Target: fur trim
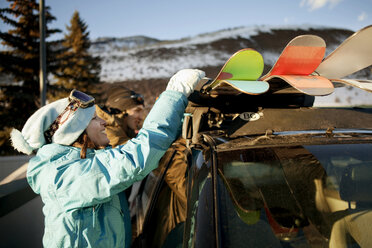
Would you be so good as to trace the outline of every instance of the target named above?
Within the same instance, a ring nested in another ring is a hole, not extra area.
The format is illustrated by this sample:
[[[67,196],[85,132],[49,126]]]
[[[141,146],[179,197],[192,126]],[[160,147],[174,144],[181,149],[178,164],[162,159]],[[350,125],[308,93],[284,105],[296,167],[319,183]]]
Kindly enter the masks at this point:
[[[28,155],[31,155],[34,149],[32,148],[24,138],[22,134],[19,130],[15,129],[12,129],[11,134],[10,132],[12,146],[17,150]]]

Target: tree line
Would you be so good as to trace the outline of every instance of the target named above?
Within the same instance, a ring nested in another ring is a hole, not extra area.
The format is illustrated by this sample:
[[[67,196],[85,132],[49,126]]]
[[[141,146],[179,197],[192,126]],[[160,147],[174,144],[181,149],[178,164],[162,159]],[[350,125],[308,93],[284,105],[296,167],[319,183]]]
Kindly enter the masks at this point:
[[[40,48],[39,11],[39,4],[34,0],[7,0],[9,6],[0,9],[0,18],[9,27],[7,31],[0,31],[0,38],[2,46],[0,54],[0,151],[0,155],[8,155],[17,154],[11,146],[9,133],[13,127],[21,130],[28,117],[40,107],[40,89],[39,75],[40,67],[39,52]],[[87,24],[82,19],[76,10],[71,17],[70,24],[66,26],[67,31],[62,39],[51,41],[46,41],[46,54],[47,74],[46,85],[48,102],[67,96],[71,90],[75,88],[86,92],[92,95],[96,95],[100,71],[100,59],[89,54],[90,42]],[[61,30],[50,28],[50,24],[57,19],[52,14],[49,6],[45,6],[45,35],[46,39],[54,34],[61,33]],[[1,80],[5,78],[13,80]]]

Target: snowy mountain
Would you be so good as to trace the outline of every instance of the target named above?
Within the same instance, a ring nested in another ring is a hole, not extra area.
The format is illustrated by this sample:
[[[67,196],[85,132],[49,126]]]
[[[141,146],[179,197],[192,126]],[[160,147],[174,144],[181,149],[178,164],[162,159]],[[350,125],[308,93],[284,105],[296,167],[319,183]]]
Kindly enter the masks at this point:
[[[107,52],[118,50],[127,50],[148,46],[155,44],[159,42],[159,40],[151,38],[144,36],[134,36],[132,37],[117,38],[113,37],[104,37],[96,39],[93,43],[92,50],[94,53],[98,53],[103,54]]]
[[[228,29],[199,35],[178,40],[164,41],[142,36],[122,38],[102,38],[93,42],[90,50],[93,55],[101,57],[102,61],[101,81],[108,83],[122,83],[148,96],[146,82],[157,86],[156,93],[160,93],[164,88],[169,77],[179,70],[185,68],[199,68],[206,71],[208,77],[215,77],[223,64],[235,52],[244,48],[253,48],[262,54],[265,64],[264,74],[268,71],[273,65],[288,42],[293,38],[302,34],[313,34],[322,37],[327,43],[326,56],[331,52],[353,33],[353,31],[320,26],[251,26]],[[371,93],[349,87],[337,88],[334,94],[326,97],[317,97],[315,103],[318,106],[370,105],[372,105]],[[372,69],[370,67],[352,76],[354,78],[361,78],[372,79]]]

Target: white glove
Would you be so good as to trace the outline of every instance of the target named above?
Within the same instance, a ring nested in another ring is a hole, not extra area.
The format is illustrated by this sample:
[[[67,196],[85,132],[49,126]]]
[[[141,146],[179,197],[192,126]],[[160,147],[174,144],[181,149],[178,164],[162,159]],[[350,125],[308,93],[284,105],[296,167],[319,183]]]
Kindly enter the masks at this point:
[[[184,69],[179,71],[174,75],[172,76],[167,86],[166,90],[170,90],[177,91],[183,93],[187,98],[194,90],[194,89],[199,81],[205,76],[205,72],[202,71],[197,69]]]

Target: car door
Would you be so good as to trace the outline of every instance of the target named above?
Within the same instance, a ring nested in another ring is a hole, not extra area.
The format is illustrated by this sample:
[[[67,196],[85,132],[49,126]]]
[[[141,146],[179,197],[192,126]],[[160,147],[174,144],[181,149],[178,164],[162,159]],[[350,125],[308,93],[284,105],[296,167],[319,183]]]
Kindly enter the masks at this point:
[[[135,211],[138,213],[137,222],[138,236],[135,241],[133,246],[138,247],[166,247],[170,244],[170,247],[176,247],[183,242],[183,226],[186,216],[186,209],[187,201],[186,197],[188,172],[189,165],[188,158],[189,151],[184,140],[178,139],[166,153],[159,163],[159,167],[150,174],[143,183],[138,196],[137,195],[138,207]]]

